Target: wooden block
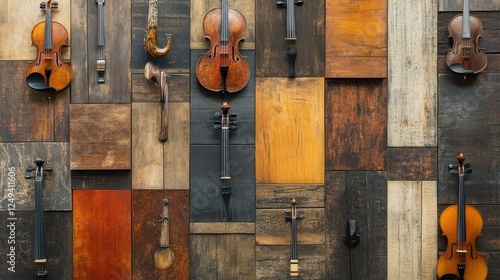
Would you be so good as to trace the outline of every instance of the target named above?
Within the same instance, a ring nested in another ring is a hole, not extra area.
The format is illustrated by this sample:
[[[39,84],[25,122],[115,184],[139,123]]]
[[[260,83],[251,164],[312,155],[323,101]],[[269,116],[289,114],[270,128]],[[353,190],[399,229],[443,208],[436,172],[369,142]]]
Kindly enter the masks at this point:
[[[205,16],[211,9],[221,8],[221,2],[218,0],[209,0],[205,1],[199,1],[191,2],[190,11],[190,49],[203,49],[206,53],[210,47],[210,42],[204,38],[211,35],[205,33],[203,26]],[[237,0],[228,2],[229,8],[239,11],[245,19],[247,29],[240,31],[244,33],[244,41],[241,41],[238,47],[241,50],[255,50],[255,5],[254,1]]]
[[[191,236],[190,250],[191,254],[190,279],[205,279],[209,280],[222,279],[255,279],[255,239],[253,234],[245,234],[201,235],[195,234]]]
[[[44,172],[44,209],[47,211],[72,210],[71,189],[69,170],[69,143],[54,143],[34,142],[32,143],[0,143],[0,180],[6,186],[0,199],[0,211],[6,211],[12,208],[12,201],[15,205],[13,209],[19,211],[30,210],[34,210],[35,200],[34,192],[35,186],[34,179],[28,180],[23,177],[27,174],[26,170],[29,166],[36,167],[34,162],[37,157],[41,157],[45,162],[43,168],[53,167],[53,172]],[[14,201],[11,200],[10,192],[14,195]],[[35,175],[33,170],[30,175]]]
[[[176,190],[171,191],[161,190],[132,190],[132,279],[189,279],[189,192]],[[163,212],[163,199],[168,199],[169,205],[169,219],[168,223],[169,229],[169,244],[173,254],[173,261],[171,265],[163,269],[157,267],[154,259],[154,255],[160,243],[162,225],[159,221],[159,217]]]
[[[132,172],[129,170],[71,170],[71,185],[73,190],[91,190],[110,189],[114,190],[121,189],[127,190],[132,188]]]
[[[204,222],[200,223],[190,223],[190,233],[193,234],[255,234],[255,223],[243,222],[234,222],[230,223],[218,222]]]
[[[387,78],[387,36],[388,32],[387,21],[387,0],[380,1],[374,0],[357,1],[341,0],[334,1],[326,1],[326,17],[325,43],[326,47],[325,54],[325,76],[329,78]]]
[[[342,80],[332,79],[327,81],[325,98],[326,140],[326,170],[384,170],[387,162],[387,80],[383,79],[362,80],[356,79]]]
[[[71,170],[89,170],[102,169],[111,170],[130,169],[131,165],[130,161],[131,115],[131,104],[72,104],[70,107],[70,130]]]
[[[389,148],[388,151],[387,168],[389,180],[411,180],[415,181],[424,180],[437,180],[437,148]]]
[[[324,104],[324,78],[297,78],[292,80],[283,78],[257,78],[256,85],[256,170],[256,182],[261,183],[297,183],[320,184],[324,182]]]
[[[263,208],[282,209],[289,208],[291,204],[291,199],[294,198],[300,203],[300,207],[324,207],[325,189],[323,185],[305,185],[298,184],[294,185],[256,185],[256,209]]]
[[[426,2],[416,6],[411,3],[403,3],[393,0],[388,0],[388,43],[391,47],[388,54],[388,86],[389,90],[388,107],[388,147],[435,147],[437,143],[437,71],[436,67],[437,53],[437,2]]]
[[[470,11],[489,11],[500,10],[500,2],[494,0],[491,1],[470,1],[468,7]],[[439,11],[450,11],[463,12],[463,0],[443,0],[438,2],[439,6]]]
[[[132,73],[132,102],[160,102],[160,86],[156,82],[146,79],[144,73],[144,69],[136,70]],[[167,72],[169,76],[167,80],[168,90],[168,98],[169,102],[189,102],[190,89],[189,84],[189,74],[170,74],[168,68],[159,68],[166,72]]]
[[[107,279],[111,277],[122,279],[131,279],[131,191],[127,190],[74,190],[73,195],[73,279]]]
[[[286,7],[277,6],[276,1],[257,0],[256,3],[256,18],[259,19],[256,26],[256,77],[288,77],[289,69],[289,65],[287,55],[288,44],[285,39],[287,36],[287,11]],[[295,66],[295,72],[297,77],[319,77],[324,76],[325,66],[325,49],[324,18],[325,6],[324,1],[315,0],[306,2],[303,6],[294,6],[295,16],[294,15],[296,39],[295,44],[297,50],[297,54]]]

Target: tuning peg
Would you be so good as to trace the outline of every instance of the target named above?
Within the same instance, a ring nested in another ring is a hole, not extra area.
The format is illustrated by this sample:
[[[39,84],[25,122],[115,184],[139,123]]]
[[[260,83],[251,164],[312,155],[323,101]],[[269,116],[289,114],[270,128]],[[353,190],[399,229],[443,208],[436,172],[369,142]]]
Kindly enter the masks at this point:
[[[24,176],[26,180],[27,179],[31,179],[34,177],[28,174]]]
[[[472,170],[470,168],[466,168],[465,171],[465,173],[470,174],[472,173]]]
[[[303,1],[301,0],[296,0],[295,3],[295,5],[299,6],[303,5]]]
[[[44,168],[44,171],[51,172],[52,172],[53,169],[50,167],[46,167],[48,168]]]
[[[456,165],[450,164],[448,165],[448,169],[453,170],[451,169],[455,169],[458,167]]]
[[[456,175],[457,173],[457,171],[453,169],[449,171],[451,175]]]
[[[237,116],[237,114],[229,114],[229,117],[232,118],[236,118]]]
[[[219,124],[215,124],[214,127],[215,130],[221,129],[222,126]]]
[[[286,1],[280,0],[278,2],[277,0],[277,5],[280,6],[286,6]]]
[[[33,171],[37,168],[33,168],[32,166],[30,166],[26,168],[26,171],[29,172]]]
[[[40,4],[40,8],[43,9],[47,8],[46,7],[46,3],[45,2],[41,2]]]
[[[53,9],[57,9],[58,7],[58,2],[54,2],[52,6]]]

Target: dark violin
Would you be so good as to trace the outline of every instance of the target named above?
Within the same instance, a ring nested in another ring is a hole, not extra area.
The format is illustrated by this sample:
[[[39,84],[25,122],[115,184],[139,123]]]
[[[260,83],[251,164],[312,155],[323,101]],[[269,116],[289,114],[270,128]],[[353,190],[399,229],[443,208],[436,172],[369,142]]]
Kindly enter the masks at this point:
[[[483,225],[483,220],[481,215],[477,209],[472,206],[465,204],[464,175],[471,173],[470,164],[464,164],[465,157],[462,152],[457,155],[458,165],[449,164],[450,173],[453,175],[458,174],[459,180],[459,192],[458,205],[453,205],[446,208],[442,213],[440,219],[440,225],[443,235],[447,237],[447,247],[446,252],[440,255],[438,260],[436,272],[440,280],[464,280],[482,280],[486,279],[488,271],[487,265],[483,256],[477,252],[476,243],[476,239],[481,233]]]
[[[290,250],[291,248],[290,255],[290,272],[289,279],[299,279],[299,266],[298,262],[297,243],[297,219],[303,218],[303,210],[297,210],[296,207],[297,202],[294,197],[291,202],[291,209],[285,210],[286,215],[285,220],[290,221],[291,225],[291,245]]]
[[[229,129],[237,129],[237,122],[234,120],[230,120],[236,118],[236,114],[229,114],[229,109],[231,108],[227,102],[223,102],[221,106],[222,113],[221,115],[218,111],[215,115],[214,129],[221,129],[221,166],[220,179],[222,182],[222,195],[229,195],[231,192],[231,188],[229,185],[229,180],[231,179],[230,170],[230,156],[229,133]]]
[[[240,41],[244,40],[246,25],[246,21],[241,13],[233,9],[228,8],[228,0],[222,0],[222,8],[211,9],[205,16],[203,25],[206,36],[204,38],[210,40],[211,44],[209,51],[201,55],[196,68],[197,79],[202,86],[208,90],[216,92],[229,93],[240,91],[247,85],[250,75],[250,69],[246,58],[239,53],[238,45]]]
[[[44,92],[54,92],[63,90],[71,83],[72,77],[71,69],[68,63],[64,61],[61,52],[63,48],[68,47],[68,33],[64,26],[57,22],[52,21],[52,9],[58,8],[58,3],[48,0],[47,3],[42,2],[39,7],[45,11],[45,21],[37,24],[33,29],[31,34],[32,44],[37,47],[37,56],[34,62],[30,63],[26,72],[26,81],[30,88]]]
[[[448,51],[446,58],[446,62],[450,69],[455,72],[461,74],[475,74],[480,72],[487,66],[487,58],[483,48],[480,48],[478,42],[482,34],[483,25],[480,19],[473,15],[469,15],[468,0],[463,0],[463,14],[453,17],[448,26],[449,38],[452,42],[452,46]]]
[[[287,52],[288,61],[289,65],[289,70],[288,77],[293,78],[296,76],[295,71],[295,63],[297,54],[297,50],[295,46],[295,43],[297,39],[296,37],[295,18],[294,5],[301,6],[304,2],[301,0],[288,0],[284,1],[280,0],[276,2],[279,7],[287,6],[287,23],[286,21],[287,36],[285,39],[288,45]]]

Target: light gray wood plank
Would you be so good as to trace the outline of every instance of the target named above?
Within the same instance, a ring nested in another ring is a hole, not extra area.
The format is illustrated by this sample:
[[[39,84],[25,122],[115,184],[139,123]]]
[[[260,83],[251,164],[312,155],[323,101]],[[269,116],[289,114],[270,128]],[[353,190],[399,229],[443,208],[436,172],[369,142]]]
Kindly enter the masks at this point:
[[[500,0],[489,0],[487,1],[469,1],[469,11],[489,11],[500,10]],[[438,0],[439,6],[439,12],[446,11],[452,11],[463,12],[463,0]]]

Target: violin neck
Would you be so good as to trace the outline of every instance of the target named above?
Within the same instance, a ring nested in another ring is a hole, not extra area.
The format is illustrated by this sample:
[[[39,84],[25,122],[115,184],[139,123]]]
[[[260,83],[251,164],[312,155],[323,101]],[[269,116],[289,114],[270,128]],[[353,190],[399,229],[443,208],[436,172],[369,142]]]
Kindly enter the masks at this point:
[[[35,262],[37,263],[46,261],[45,248],[44,218],[43,193],[43,178],[38,178],[38,176],[35,180],[35,229],[34,252]]]
[[[462,26],[462,38],[465,39],[469,39],[471,38],[470,31],[470,20],[468,4],[469,2],[468,0],[464,0],[463,3],[463,7]]]
[[[296,0],[287,0],[287,25],[286,23],[287,29],[287,36],[286,40],[296,40],[295,21],[294,2]]]
[[[228,7],[228,0],[222,0],[221,7],[221,37],[220,42],[224,45],[228,44],[229,40],[229,26]]]
[[[105,42],[104,35],[104,24],[103,7],[104,3],[102,2],[98,2],[98,41],[97,43],[99,47],[103,47]]]
[[[297,221],[296,217],[292,217],[291,220],[291,242],[290,263],[290,279],[299,279],[298,264],[297,243]]]
[[[466,241],[465,220],[465,199],[464,180],[464,176],[462,173],[459,177],[458,209],[457,233],[457,238],[458,242],[464,242]]]
[[[44,46],[45,50],[51,50],[52,48],[52,20],[51,9],[46,9],[45,28]]]

